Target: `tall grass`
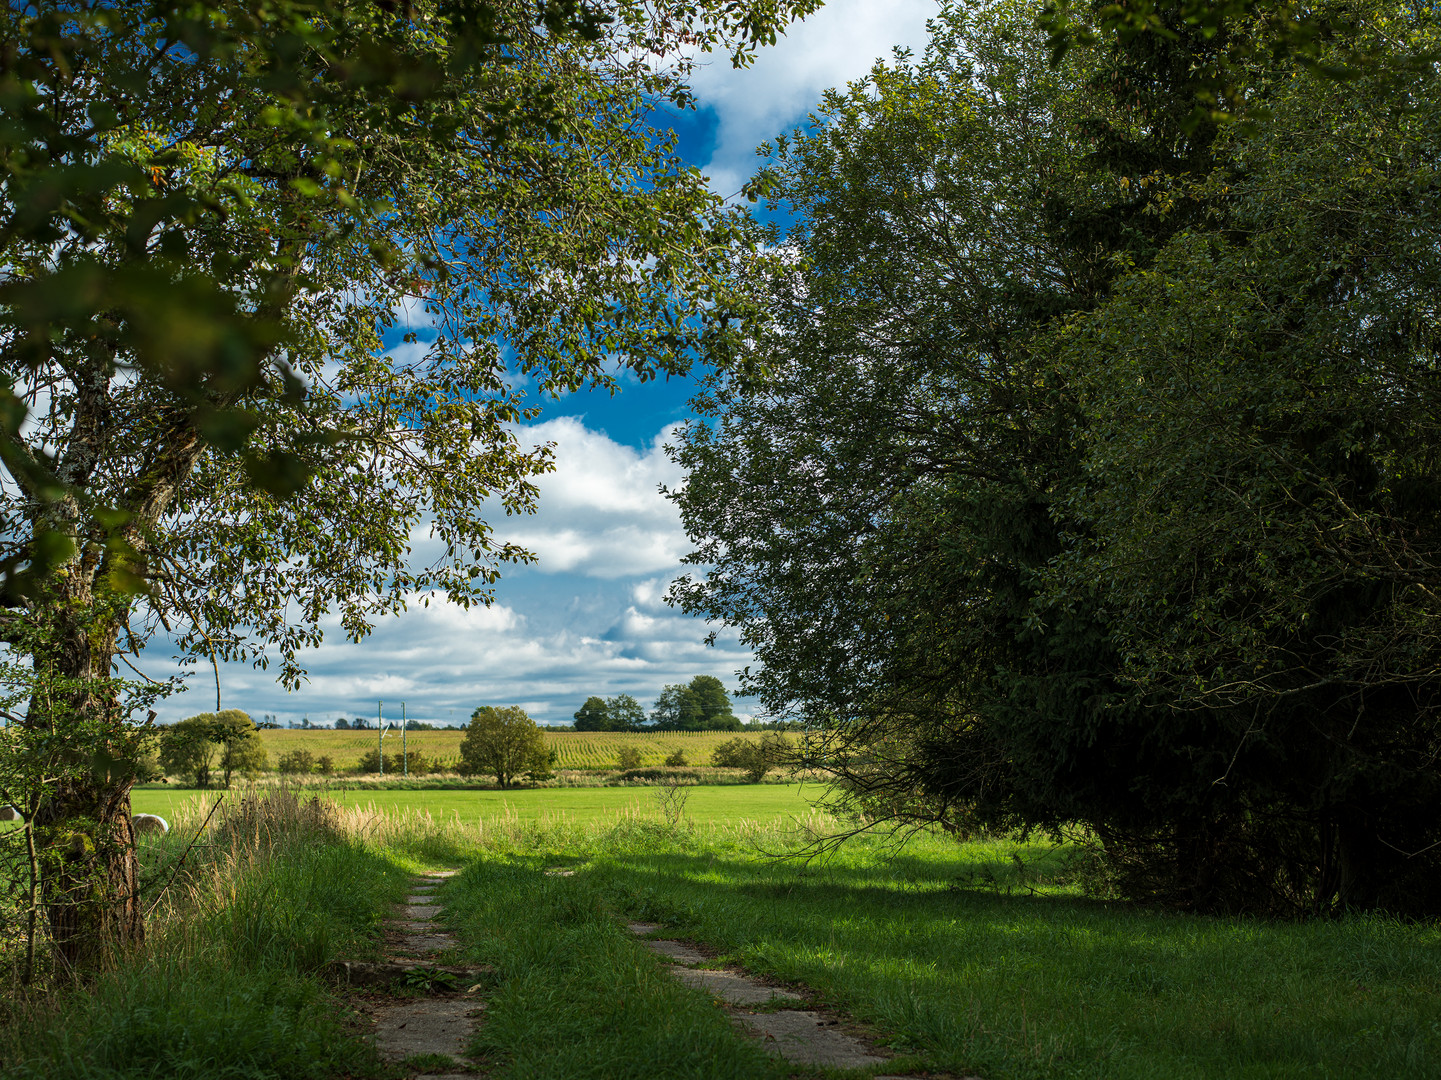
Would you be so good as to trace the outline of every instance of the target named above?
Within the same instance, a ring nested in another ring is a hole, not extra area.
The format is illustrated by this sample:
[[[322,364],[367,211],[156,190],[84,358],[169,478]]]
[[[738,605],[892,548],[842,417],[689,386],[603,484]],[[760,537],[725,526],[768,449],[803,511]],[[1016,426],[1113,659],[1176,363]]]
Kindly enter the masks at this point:
[[[300,799],[286,790],[238,799],[223,810],[187,856],[186,848],[199,823],[193,811],[177,820],[170,834],[145,844],[148,877],[158,886],[173,877],[173,884],[153,902],[147,943],[83,985],[53,986],[47,992],[9,998],[0,1032],[0,1071],[6,1078],[173,1078],[375,1076],[382,1070],[371,1046],[359,1039],[316,975],[333,957],[374,954],[375,929],[389,904],[404,894],[408,867],[364,840],[363,825],[322,801]]]

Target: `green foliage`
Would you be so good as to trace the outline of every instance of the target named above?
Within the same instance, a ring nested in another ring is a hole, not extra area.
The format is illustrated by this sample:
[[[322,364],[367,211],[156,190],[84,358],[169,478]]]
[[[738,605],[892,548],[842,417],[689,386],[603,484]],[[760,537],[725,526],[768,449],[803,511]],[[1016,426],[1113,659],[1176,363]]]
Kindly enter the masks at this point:
[[[277,762],[278,771],[283,774],[292,775],[308,775],[316,770],[316,759],[311,752],[302,748],[298,748],[284,753]]]
[[[744,769],[749,783],[760,783],[770,769],[786,762],[790,756],[790,746],[784,736],[775,731],[768,731],[759,740],[736,738],[721,744],[712,751],[711,762],[712,766]]]
[[[584,704],[574,714],[574,731],[599,731],[612,730],[609,725],[611,721],[604,700],[596,696],[592,696],[587,698]]]
[[[603,700],[592,695],[574,715],[575,722],[574,731],[637,731],[644,725],[646,718],[645,712],[636,699],[628,694],[620,694]]]
[[[408,750],[404,753],[386,753],[383,758],[384,774],[388,776],[400,776],[408,772],[409,775],[423,775],[432,769],[431,761],[419,750]],[[355,768],[358,773],[381,773],[382,758],[378,750],[373,749],[362,754]]]
[[[219,743],[213,738],[215,713],[204,713],[177,722],[164,732],[160,745],[159,758],[166,773],[188,779],[195,787],[206,788],[210,786],[212,768],[220,751]]]
[[[657,699],[650,717],[656,730],[694,731],[705,730],[740,730],[740,721],[733,714],[730,701],[722,683],[713,676],[697,675],[687,684],[666,685]]]
[[[638,769],[643,761],[638,749],[631,745],[623,745],[617,749],[616,762],[617,768],[623,771]]]
[[[783,252],[744,259],[738,273],[767,298],[773,321],[734,357],[711,383],[677,453],[688,483],[675,494],[706,574],[675,589],[687,610],[736,625],[761,662],[744,681],[773,715],[807,722],[803,762],[833,775],[837,807],[875,821],[937,821],[961,831],[1019,824],[1056,830],[1079,820],[1095,830],[1126,894],[1190,907],[1296,913],[1354,906],[1441,911],[1441,728],[1435,723],[1441,644],[1434,632],[1441,540],[1433,466],[1440,219],[1428,192],[1441,132],[1435,69],[1415,62],[1438,44],[1432,13],[1376,3],[1348,8],[1352,36],[1324,49],[1368,51],[1368,67],[1347,83],[1258,48],[1246,73],[1266,106],[1245,125],[1194,124],[1186,87],[1216,46],[1188,28],[1069,51],[1055,67],[1021,6],[947,9],[923,58],[899,57],[847,91],[830,93],[812,125],[778,143],[767,183],[794,223]]]
[[[460,747],[460,772],[468,774],[482,773],[494,775],[502,788],[508,788],[519,775],[526,773],[536,774],[549,772],[551,756],[540,729],[520,706],[502,707],[485,706],[474,710]]]
[[[684,767],[689,764],[684,749],[679,747],[665,758],[664,763],[667,767]]]

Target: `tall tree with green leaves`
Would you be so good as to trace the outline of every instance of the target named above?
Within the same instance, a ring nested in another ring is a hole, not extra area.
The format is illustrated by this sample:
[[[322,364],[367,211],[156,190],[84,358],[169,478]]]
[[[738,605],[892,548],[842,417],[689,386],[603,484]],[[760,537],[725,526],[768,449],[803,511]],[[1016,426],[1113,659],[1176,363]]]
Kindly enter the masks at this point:
[[[870,816],[974,825],[1090,826],[1129,894],[1190,906],[1295,912],[1353,905],[1437,910],[1438,768],[1432,567],[1435,325],[1437,121],[1432,13],[1402,5],[1348,5],[1334,57],[1366,53],[1369,66],[1350,82],[1258,49],[1246,76],[1261,105],[1244,126],[1195,122],[1186,81],[1218,42],[1188,26],[1073,49],[1054,67],[1024,5],[946,11],[924,59],[901,59],[826,102],[814,126],[787,137],[767,181],[797,219],[779,252],[745,262],[775,321],[743,346],[768,379],[718,375],[677,452],[689,479],[676,496],[707,572],[676,587],[688,609],[736,625],[761,662],[745,679],[771,712],[809,721],[811,763],[834,773],[838,799]]]
[[[136,730],[118,667],[161,627],[189,657],[275,663],[287,685],[301,678],[296,651],[319,641],[321,617],[335,611],[350,638],[364,636],[376,618],[436,594],[462,604],[487,602],[500,565],[531,556],[494,538],[478,507],[489,497],[509,513],[529,511],[549,449],[521,445],[513,431],[546,395],[613,382],[618,366],[645,378],[684,371],[702,340],[733,332],[742,308],[717,270],[745,230],[646,123],[656,105],[689,103],[686,74],[699,46],[748,50],[811,5],[508,3],[329,4],[216,0],[202,4],[50,3],[5,8],[0,33],[11,46],[0,74],[5,200],[0,210],[0,357],[8,387],[0,430],[6,640],[57,695],[33,695],[25,724],[37,739],[69,738],[90,767],[49,791],[41,816],[92,837],[94,856],[46,879],[52,934],[66,964],[85,965],[109,944],[139,940],[143,909],[127,815]],[[443,556],[422,566],[410,558],[409,535],[423,521],[442,542]],[[386,355],[379,345],[404,319],[406,349]]]

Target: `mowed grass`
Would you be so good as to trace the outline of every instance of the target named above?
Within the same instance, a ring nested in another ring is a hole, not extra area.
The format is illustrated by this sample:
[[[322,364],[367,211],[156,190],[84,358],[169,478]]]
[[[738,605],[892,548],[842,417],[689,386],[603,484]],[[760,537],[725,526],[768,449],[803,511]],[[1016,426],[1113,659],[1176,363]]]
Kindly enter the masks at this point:
[[[344,807],[361,807],[394,814],[421,810],[437,820],[456,821],[465,826],[508,820],[533,822],[551,819],[578,825],[612,819],[624,813],[652,816],[657,815],[656,787],[586,788],[543,788],[510,790],[345,790],[337,786],[323,793]],[[689,786],[686,813],[693,821],[718,824],[750,822],[765,823],[806,816],[823,788],[774,785]],[[178,815],[194,813],[197,805],[208,807],[224,794],[227,803],[239,797],[239,793],[147,788],[132,791],[132,807],[136,812],[157,814],[172,821]]]
[[[671,753],[681,749],[690,765],[709,765],[714,747],[733,738],[760,739],[760,733],[748,732],[554,732],[543,729],[548,747],[557,751],[557,769],[615,769],[620,747],[632,747],[640,754],[643,767],[661,765]],[[274,767],[282,754],[299,749],[307,750],[315,757],[330,755],[338,769],[353,768],[365,754],[378,748],[377,731],[293,730],[261,730],[260,734]],[[459,759],[459,747],[465,733],[459,729],[405,732],[406,750],[422,753],[432,762],[451,768]],[[402,733],[392,730],[383,739],[386,754],[400,754]]]

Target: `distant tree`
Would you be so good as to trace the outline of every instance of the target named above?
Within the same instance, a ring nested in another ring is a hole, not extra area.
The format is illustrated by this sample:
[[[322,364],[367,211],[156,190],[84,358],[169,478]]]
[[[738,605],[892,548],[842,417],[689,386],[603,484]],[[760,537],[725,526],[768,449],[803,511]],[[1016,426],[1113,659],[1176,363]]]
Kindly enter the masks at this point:
[[[702,730],[740,730],[741,724],[734,714],[727,692],[719,679],[708,675],[697,675],[692,680],[688,688],[700,713],[700,726]]]
[[[607,699],[605,705],[610,726],[607,730],[624,731],[638,731],[645,725],[647,717],[643,708],[635,698],[628,694],[620,694]]]
[[[350,727],[353,730],[368,730],[373,727],[366,718],[358,717],[351,722]]]
[[[652,725],[659,730],[699,730],[702,716],[699,704],[689,687],[684,684],[666,685],[656,700],[651,713]]]
[[[334,724],[335,730],[350,730],[350,722],[344,717],[336,719]]]
[[[548,772],[550,757],[542,731],[521,707],[515,706],[499,708],[488,706],[474,710],[460,748],[460,772],[467,774],[486,773],[494,775],[502,788],[509,788],[516,777],[524,773]]]
[[[609,730],[610,718],[606,702],[598,696],[592,696],[587,698],[581,708],[574,713],[575,731],[604,731]]]
[[[196,788],[209,788],[211,780],[211,772],[220,748],[213,739],[214,713],[204,713],[178,721],[165,730],[161,739],[158,755],[160,763],[166,773],[190,780]]]
[[[224,775],[224,785],[229,788],[234,773],[239,773],[247,777],[253,777],[268,766],[268,753],[258,733],[257,727],[249,715],[240,710],[231,709],[215,714],[213,725],[213,737],[222,747],[218,765]]]
[[[329,776],[333,774],[335,770],[335,764],[333,758],[329,755],[321,755],[316,761],[316,771],[322,775]]]
[[[687,758],[683,749],[678,748],[666,757],[664,764],[669,767],[684,767],[689,764]]]

